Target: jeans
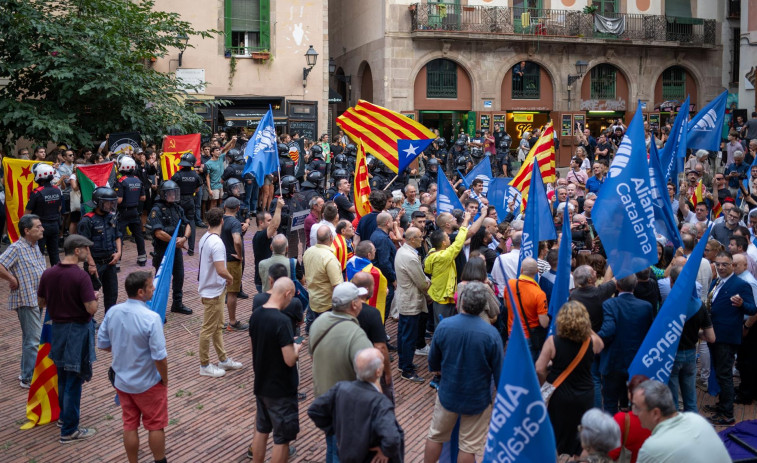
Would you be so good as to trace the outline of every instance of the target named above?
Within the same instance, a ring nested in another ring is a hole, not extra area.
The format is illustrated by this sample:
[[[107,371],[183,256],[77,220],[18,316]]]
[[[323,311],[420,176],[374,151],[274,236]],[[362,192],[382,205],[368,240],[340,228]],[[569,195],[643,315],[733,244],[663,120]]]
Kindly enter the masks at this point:
[[[392,283],[387,283],[387,291],[388,289],[385,305],[386,310],[384,322],[389,318],[390,310],[391,310],[391,306],[395,293],[395,289]]]
[[[59,367],[58,372],[58,389],[60,412],[59,419],[62,423],[61,432],[61,436],[68,436],[78,430],[80,414],[80,406],[82,387],[82,378],[77,374]]]
[[[421,312],[418,316],[418,322],[417,337],[415,343],[415,349],[422,349],[426,347],[426,342],[425,335],[427,323],[429,318],[429,314],[425,312]]]
[[[442,319],[447,318],[456,314],[455,308],[455,304],[444,304],[433,302],[433,324],[435,329],[440,321],[440,314]]]
[[[700,342],[697,348],[697,353],[699,357],[700,363],[699,375],[700,379],[706,383],[709,378],[711,370],[711,361],[709,348],[707,343],[703,342]]]
[[[719,385],[721,389],[717,406],[724,416],[730,418],[734,416],[733,410],[734,398],[733,369],[735,356],[738,346],[733,344],[721,343],[716,342],[709,345],[710,352],[715,374]]]
[[[592,376],[594,385],[594,407],[602,409],[602,379],[600,371],[599,372],[600,359],[599,355],[596,355],[592,364],[591,371]]]
[[[678,390],[680,389],[683,402],[683,411],[697,413],[696,376],[696,349],[688,349],[677,352],[668,385],[671,391],[676,409],[680,411]]]
[[[339,463],[337,443],[335,433],[326,437],[327,449],[326,459],[326,463]]]
[[[215,348],[219,361],[222,362],[226,360],[227,356],[224,348],[223,335],[224,304],[226,291],[214,298],[200,298],[204,307],[203,322],[200,333],[199,344],[199,358],[202,366],[207,366],[209,363],[209,350],[211,339]]]
[[[255,180],[253,180],[251,184],[245,184],[245,200],[249,211],[256,213],[257,211],[257,205],[259,189]]]
[[[612,415],[618,412],[619,407],[624,408],[628,408],[628,398],[627,389],[628,371],[612,371],[607,374],[602,376],[602,382],[603,410]]]
[[[399,367],[405,375],[412,375],[415,371],[412,365],[418,333],[418,327],[420,318],[420,314],[414,315],[407,315],[399,314],[397,349],[399,358]]]
[[[31,382],[36,362],[36,358],[40,342],[40,337],[42,325],[42,311],[36,307],[23,306],[16,310],[21,327],[22,335],[21,377],[26,382]]]
[[[308,307],[305,314],[305,330],[308,335],[309,335],[309,331],[312,324],[322,313],[315,312],[310,309],[310,307]]]

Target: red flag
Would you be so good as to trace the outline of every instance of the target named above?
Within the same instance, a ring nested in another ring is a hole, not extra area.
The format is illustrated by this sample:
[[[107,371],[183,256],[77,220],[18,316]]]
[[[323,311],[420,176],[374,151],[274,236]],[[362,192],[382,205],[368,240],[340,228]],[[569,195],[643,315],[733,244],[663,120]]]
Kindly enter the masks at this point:
[[[201,165],[201,137],[199,133],[195,134],[172,136],[168,136],[164,138],[163,147],[163,152],[161,158],[161,164],[163,180],[167,180],[171,178],[175,172],[179,170],[178,164],[182,155],[190,151],[196,157],[196,166]]]
[[[8,236],[11,242],[15,242],[19,238],[18,225],[18,221],[24,214],[25,208],[32,190],[38,186],[34,181],[34,175],[31,167],[39,161],[15,159],[7,157],[2,159],[2,164],[4,171],[4,188],[6,196],[6,217]],[[47,165],[52,163],[45,162]]]

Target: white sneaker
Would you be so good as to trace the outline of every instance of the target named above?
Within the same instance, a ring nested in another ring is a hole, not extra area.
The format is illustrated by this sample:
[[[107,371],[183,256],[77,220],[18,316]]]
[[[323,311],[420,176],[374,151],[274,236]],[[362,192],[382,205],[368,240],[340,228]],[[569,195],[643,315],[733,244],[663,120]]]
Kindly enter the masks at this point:
[[[211,363],[206,366],[200,366],[200,375],[202,376],[217,377],[221,377],[225,375],[225,370],[218,367]]]
[[[233,358],[227,357],[227,359],[223,362],[219,362],[217,366],[224,370],[234,370],[241,369],[243,365],[242,364],[241,362],[237,362],[232,359]]]
[[[424,348],[415,350],[415,355],[422,356],[428,356],[429,354],[430,349],[430,345],[426,345]]]

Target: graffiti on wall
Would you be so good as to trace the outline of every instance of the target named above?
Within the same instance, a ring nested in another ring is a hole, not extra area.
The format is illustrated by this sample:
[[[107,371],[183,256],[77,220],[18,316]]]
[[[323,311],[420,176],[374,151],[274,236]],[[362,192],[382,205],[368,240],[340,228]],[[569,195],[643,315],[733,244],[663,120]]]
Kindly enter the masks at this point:
[[[580,106],[581,111],[626,111],[626,101],[622,98],[619,97],[614,100],[596,99],[586,100],[582,100]]]

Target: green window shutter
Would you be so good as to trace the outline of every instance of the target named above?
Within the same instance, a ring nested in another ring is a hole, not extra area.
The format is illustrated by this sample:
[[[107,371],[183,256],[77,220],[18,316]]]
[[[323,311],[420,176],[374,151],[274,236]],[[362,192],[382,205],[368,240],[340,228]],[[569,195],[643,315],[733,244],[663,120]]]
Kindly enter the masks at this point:
[[[259,0],[260,5],[259,10],[259,17],[260,25],[259,29],[260,35],[260,48],[271,51],[270,28],[270,0]]]
[[[663,100],[675,100],[682,101],[685,99],[686,91],[685,85],[686,81],[686,74],[684,69],[678,66],[674,66],[665,70],[662,76],[662,96]]]
[[[231,28],[232,20],[232,0],[225,0],[224,5],[224,32],[225,46],[226,50],[231,49],[232,45],[232,26]]]

